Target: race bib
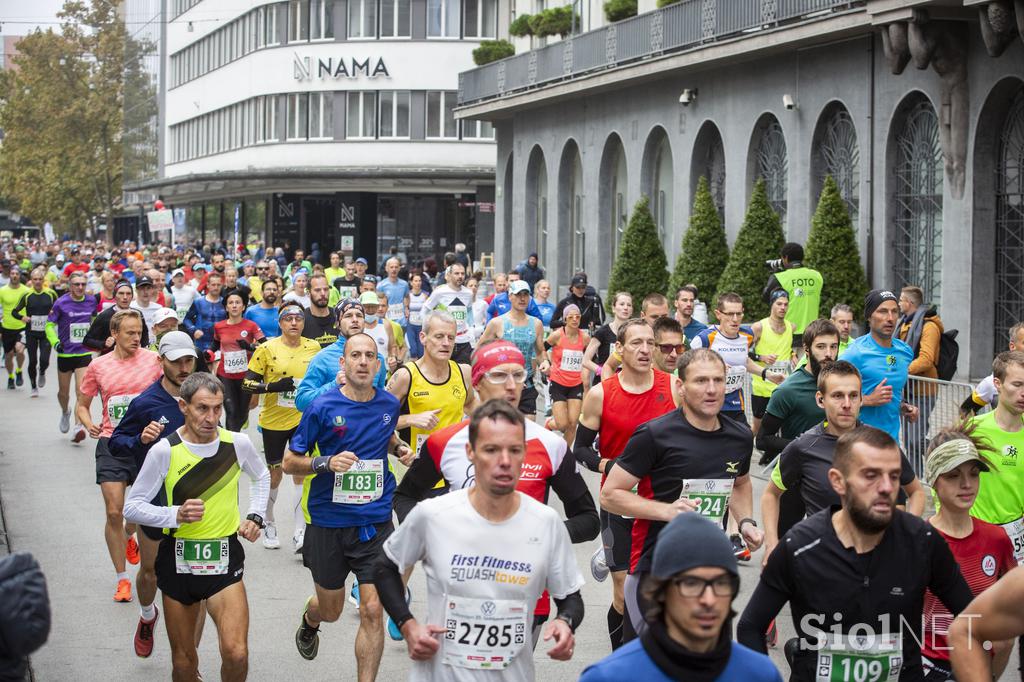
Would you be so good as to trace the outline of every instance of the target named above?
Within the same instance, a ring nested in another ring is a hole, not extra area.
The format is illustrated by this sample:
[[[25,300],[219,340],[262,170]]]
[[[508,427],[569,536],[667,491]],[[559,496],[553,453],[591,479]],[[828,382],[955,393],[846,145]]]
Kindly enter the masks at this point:
[[[374,460],[357,460],[349,470],[344,472],[335,472],[335,479],[332,497],[332,502],[340,504],[349,504],[362,505],[378,500],[382,496],[384,484],[384,460],[376,459]]]
[[[295,409],[295,399],[297,392],[297,388],[289,391],[283,392],[277,394],[277,405],[280,407],[291,408]]]
[[[129,395],[115,395],[110,397],[107,402],[106,412],[111,426],[116,427],[124,417],[130,403],[139,394],[133,394]]]
[[[224,372],[228,374],[240,374],[246,371],[248,363],[248,357],[246,351],[241,350],[235,351],[225,351],[222,356]]]
[[[339,293],[342,300],[347,299],[353,299],[357,298],[357,291],[355,287],[348,286],[344,286],[338,288]]]
[[[584,351],[576,350],[563,350],[560,365],[560,370],[568,372],[582,372]]]
[[[767,367],[768,371],[773,373],[786,375],[788,376],[791,372],[791,364],[789,360],[781,360]]]
[[[868,635],[863,643],[852,641],[845,644],[834,642],[819,651],[817,661],[817,682],[879,682],[899,679],[903,661],[899,640],[893,635]]]
[[[176,310],[176,312],[179,323],[181,323],[184,319],[187,314],[188,310],[187,308],[180,308]]]
[[[389,307],[387,313],[387,318],[396,322],[400,321],[404,319],[404,307],[400,305],[396,305],[395,307]]]
[[[421,326],[422,324],[422,312],[419,310],[410,310],[409,321],[410,325]]]
[[[515,600],[481,599],[446,595],[444,655],[444,664],[470,669],[499,670],[507,668],[523,648],[529,633],[527,621],[528,609],[525,601]]]
[[[1009,538],[1013,546],[1014,556],[1020,566],[1024,563],[1024,517],[1002,525],[1001,526]]]
[[[715,523],[720,525],[727,511],[735,479],[684,479],[681,497],[693,501],[696,505],[696,512]]]
[[[206,575],[223,575],[228,572],[229,562],[229,544],[227,538],[208,540],[194,540],[177,538],[175,542],[175,565],[177,574]]]
[[[81,344],[84,340],[90,327],[90,323],[70,323],[70,342]]]
[[[464,325],[467,318],[467,310],[465,306],[452,306],[447,309],[447,311],[456,321],[460,325]]]
[[[747,374],[746,366],[727,366],[725,392],[730,393],[742,388],[745,379]]]
[[[31,315],[30,329],[34,332],[40,332],[45,331],[45,327],[49,316],[43,315]]]

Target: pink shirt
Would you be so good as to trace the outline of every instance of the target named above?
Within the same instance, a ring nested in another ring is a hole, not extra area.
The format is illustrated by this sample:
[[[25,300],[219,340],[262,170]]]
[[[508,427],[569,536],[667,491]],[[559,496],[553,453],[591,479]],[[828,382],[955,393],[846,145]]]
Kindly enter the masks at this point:
[[[110,437],[114,429],[123,417],[131,401],[163,375],[162,366],[157,352],[140,348],[132,357],[123,359],[118,358],[115,351],[94,359],[88,366],[80,388],[83,394],[93,397],[101,395],[103,412],[101,437]]]

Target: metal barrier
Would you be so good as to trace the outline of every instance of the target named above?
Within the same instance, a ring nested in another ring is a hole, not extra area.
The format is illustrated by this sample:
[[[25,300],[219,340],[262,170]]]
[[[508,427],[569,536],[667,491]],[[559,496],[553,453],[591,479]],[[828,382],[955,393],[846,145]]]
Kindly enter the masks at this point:
[[[920,478],[923,473],[928,444],[930,440],[938,431],[956,424],[961,420],[960,406],[971,394],[973,386],[967,383],[910,376],[904,389],[903,400],[919,408],[916,422],[901,419],[901,443],[914,470]]]

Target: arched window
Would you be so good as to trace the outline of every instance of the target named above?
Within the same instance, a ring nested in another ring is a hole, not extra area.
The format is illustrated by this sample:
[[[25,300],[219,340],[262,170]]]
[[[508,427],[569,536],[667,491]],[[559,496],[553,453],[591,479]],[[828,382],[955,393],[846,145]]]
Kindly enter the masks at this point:
[[[586,269],[585,253],[586,249],[586,227],[582,219],[584,208],[583,173],[580,151],[575,141],[570,140],[566,145],[562,154],[559,170],[558,209],[561,248],[567,248],[567,260],[560,260],[568,270],[569,276],[575,272]]]
[[[995,262],[996,283],[995,306],[996,352],[1005,350],[1005,332],[1020,320],[1024,305],[1024,86],[1013,99],[1005,120],[998,143],[996,173],[996,239]]]
[[[712,196],[720,216],[724,219],[726,175],[724,148],[721,135],[718,129],[711,121],[707,121],[701,128],[696,139],[691,165],[691,196],[695,195],[698,182],[701,175],[707,179]]]
[[[761,121],[755,133],[758,137],[755,151],[756,171],[755,179],[763,177],[768,199],[784,228],[786,224],[788,159],[786,143],[781,126],[775,116],[767,115]]]
[[[600,166],[599,193],[600,230],[598,232],[600,243],[609,245],[607,267],[607,273],[611,272],[628,219],[626,201],[628,177],[625,152],[621,140],[617,134],[611,134],[606,142]]]
[[[943,188],[943,164],[936,113],[930,102],[922,96],[916,96],[904,106],[902,117],[897,117],[892,162],[893,191],[891,208],[892,216],[893,272],[897,286],[914,285],[923,289],[926,303],[939,303],[941,286],[941,255]]]
[[[527,213],[528,239],[532,239],[533,246],[539,255],[542,263],[547,261],[546,251],[547,247],[548,225],[548,181],[545,159],[540,147],[535,147],[531,153],[527,169],[526,189],[527,195],[526,211]]]
[[[650,210],[663,243],[667,245],[672,232],[673,178],[673,160],[671,147],[665,130],[657,126],[649,135],[645,146],[642,167],[642,193],[649,198]],[[629,213],[629,206],[624,213]]]
[[[854,230],[859,229],[859,149],[855,125],[847,109],[841,103],[833,102],[823,111],[813,143],[812,162],[813,183],[812,212],[816,207],[826,176],[831,175],[837,184],[841,195],[846,203]]]

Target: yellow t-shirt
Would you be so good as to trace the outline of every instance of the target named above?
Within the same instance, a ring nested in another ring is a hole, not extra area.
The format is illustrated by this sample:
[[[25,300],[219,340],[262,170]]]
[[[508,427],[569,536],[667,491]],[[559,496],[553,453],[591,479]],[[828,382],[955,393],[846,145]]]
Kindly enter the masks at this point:
[[[262,395],[262,408],[258,422],[261,428],[278,431],[288,430],[297,426],[301,419],[301,414],[296,408],[294,403],[296,390],[304,375],[311,360],[320,350],[320,344],[311,339],[301,338],[299,346],[294,348],[287,345],[282,337],[277,337],[257,347],[248,365],[248,369],[262,376],[265,384],[287,377],[293,377],[296,388],[286,393],[267,393]]]

